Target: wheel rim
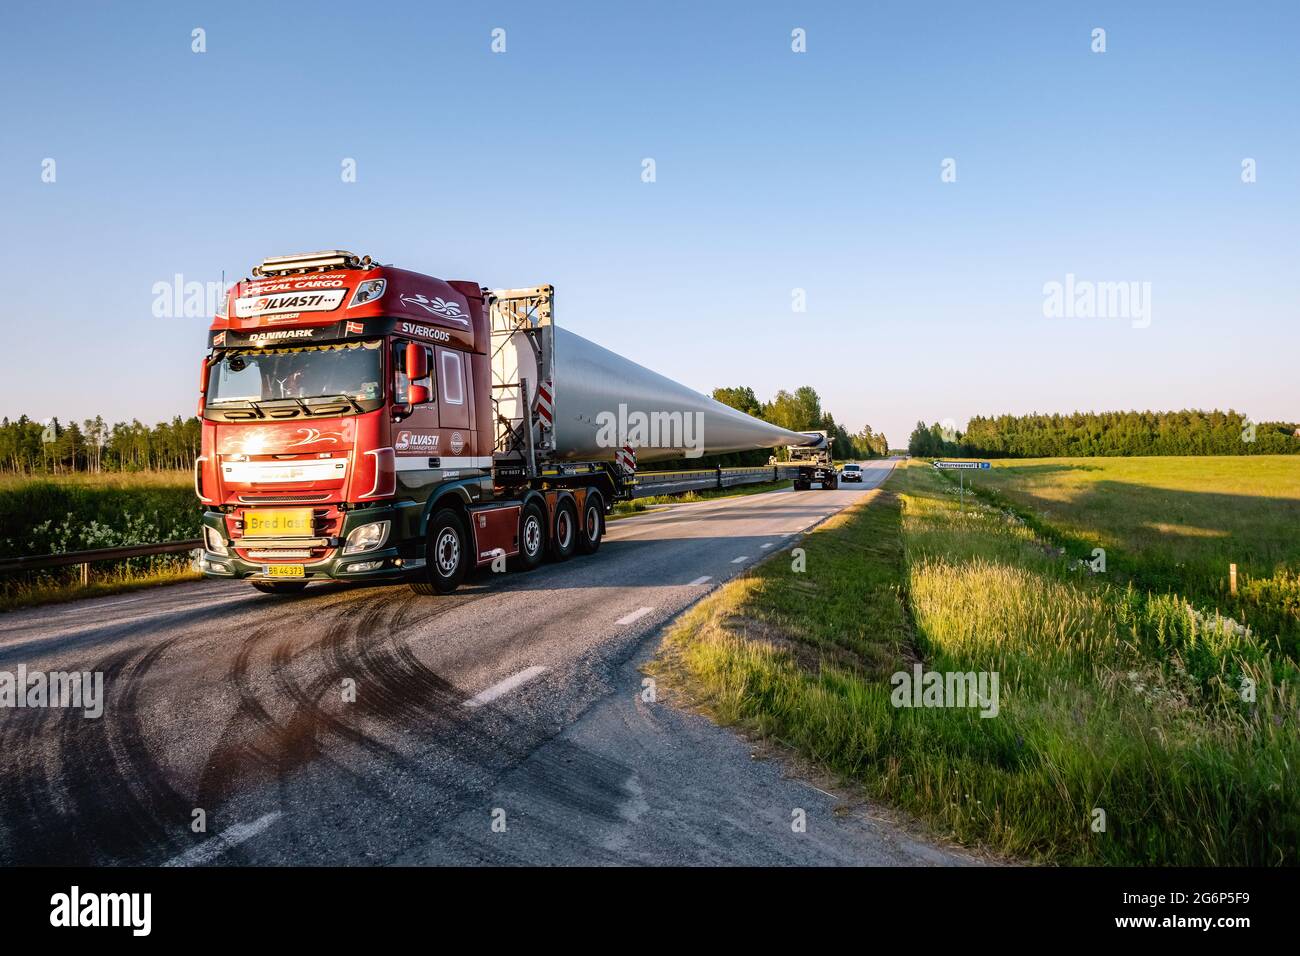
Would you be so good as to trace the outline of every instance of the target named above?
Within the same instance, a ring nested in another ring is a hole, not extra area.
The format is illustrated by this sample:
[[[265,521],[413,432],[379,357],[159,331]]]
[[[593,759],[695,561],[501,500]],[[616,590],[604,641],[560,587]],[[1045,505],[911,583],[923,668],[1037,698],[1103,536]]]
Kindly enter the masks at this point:
[[[587,510],[586,534],[589,541],[594,542],[597,540],[599,533],[599,522],[600,518],[598,510],[593,506]]]
[[[439,572],[444,577],[449,577],[454,574],[460,563],[460,543],[458,537],[452,529],[443,529],[437,538],[436,549],[436,560]]]
[[[566,509],[561,511],[557,517],[556,532],[558,544],[561,549],[567,549],[572,541],[572,519],[568,510]]]
[[[525,520],[524,535],[524,546],[525,550],[530,556],[536,554],[540,546],[541,534],[541,529],[540,522],[535,515],[531,515]]]

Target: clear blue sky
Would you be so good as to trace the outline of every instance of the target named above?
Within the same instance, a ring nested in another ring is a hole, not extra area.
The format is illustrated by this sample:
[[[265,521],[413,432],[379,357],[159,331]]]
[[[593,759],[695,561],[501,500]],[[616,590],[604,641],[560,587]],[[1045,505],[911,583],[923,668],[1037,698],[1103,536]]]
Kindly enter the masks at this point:
[[[9,279],[0,309],[0,414],[153,419],[192,413],[206,320],[152,317],[154,282],[242,277],[264,255],[340,246],[412,269],[504,287],[554,282],[559,322],[697,389],[748,383],[762,397],[807,383],[852,431],[868,422],[900,445],[914,422],[1009,411],[1233,406],[1257,419],[1300,418],[1300,104],[1300,3],[452,3],[328,4],[165,2],[18,5],[6,10],[0,44],[0,226]],[[1070,273],[1087,280],[1151,282],[1151,321],[1044,318],[1043,285]],[[790,52],[794,27],[807,29],[807,53]],[[494,27],[506,29],[507,53],[490,52]],[[1257,160],[1257,183],[1241,183],[1244,157]],[[193,28],[206,29],[207,53],[191,53]],[[940,163],[955,158],[957,182],[940,182]],[[343,159],[357,160],[357,183],[341,182]],[[1095,26],[1107,30],[1105,54],[1090,51]],[[793,288],[806,289],[807,312],[791,312]],[[657,182],[640,181],[644,157],[656,160]],[[43,159],[56,160],[57,182],[41,182]]]

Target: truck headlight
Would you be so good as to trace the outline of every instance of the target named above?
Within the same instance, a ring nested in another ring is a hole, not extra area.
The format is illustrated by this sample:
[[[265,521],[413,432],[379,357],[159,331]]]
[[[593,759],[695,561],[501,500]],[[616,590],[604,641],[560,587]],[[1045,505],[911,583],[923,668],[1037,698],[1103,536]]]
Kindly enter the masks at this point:
[[[220,533],[215,528],[205,525],[203,530],[206,549],[210,552],[221,555],[228,555],[228,550],[224,541]]]
[[[344,554],[362,553],[374,550],[382,546],[386,542],[390,527],[390,521],[385,520],[365,524],[357,527],[348,534],[343,551]]]
[[[353,308],[370,302],[382,296],[386,287],[386,280],[381,278],[365,281],[359,284],[348,307]]]

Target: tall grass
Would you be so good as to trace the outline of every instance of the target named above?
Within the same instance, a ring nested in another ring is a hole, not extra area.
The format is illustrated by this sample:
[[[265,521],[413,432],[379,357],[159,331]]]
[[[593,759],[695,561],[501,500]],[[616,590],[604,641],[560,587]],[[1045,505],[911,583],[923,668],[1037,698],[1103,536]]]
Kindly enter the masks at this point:
[[[8,481],[0,485],[0,557],[52,553],[196,537],[199,532],[201,512],[189,473],[168,473],[159,475],[131,476],[125,475]]]
[[[174,472],[11,480],[0,483],[0,557],[46,554],[195,538],[199,535],[201,511],[194,494],[191,476],[186,472]],[[92,587],[83,588],[77,567],[6,575],[0,581],[0,610],[94,593],[105,593],[139,585],[191,577],[189,556],[160,555],[94,566]]]
[[[930,469],[918,465],[896,471],[883,492],[804,539],[807,571],[801,575],[780,555],[699,605],[671,631],[657,667],[719,718],[780,739],[956,839],[1021,858],[1062,863],[1171,864],[1294,864],[1300,835],[1300,768],[1295,665],[1268,639],[1192,608],[1180,597],[1112,585],[1084,571],[1015,515],[981,502],[959,507],[954,490]],[[999,673],[999,713],[989,719],[967,708],[895,708],[888,676],[920,659],[927,670]],[[1253,683],[1254,695],[1242,695],[1243,679]]]
[[[1217,610],[1276,638],[1279,648],[1294,659],[1300,656],[1300,509],[1300,456],[1274,456],[1000,460],[969,483],[988,499],[1014,509],[1042,536],[1085,556],[1096,546],[1107,550],[1108,574],[1141,590],[1175,592],[1211,610]],[[1234,563],[1239,569],[1238,593],[1230,593],[1229,569]]]

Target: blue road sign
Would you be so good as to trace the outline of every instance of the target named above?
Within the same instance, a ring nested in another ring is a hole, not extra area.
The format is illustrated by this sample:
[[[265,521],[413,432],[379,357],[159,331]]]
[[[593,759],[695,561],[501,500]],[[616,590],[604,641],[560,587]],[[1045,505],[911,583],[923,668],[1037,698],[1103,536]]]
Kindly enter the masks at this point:
[[[944,469],[988,469],[991,467],[989,462],[983,461],[934,461],[934,467]]]

